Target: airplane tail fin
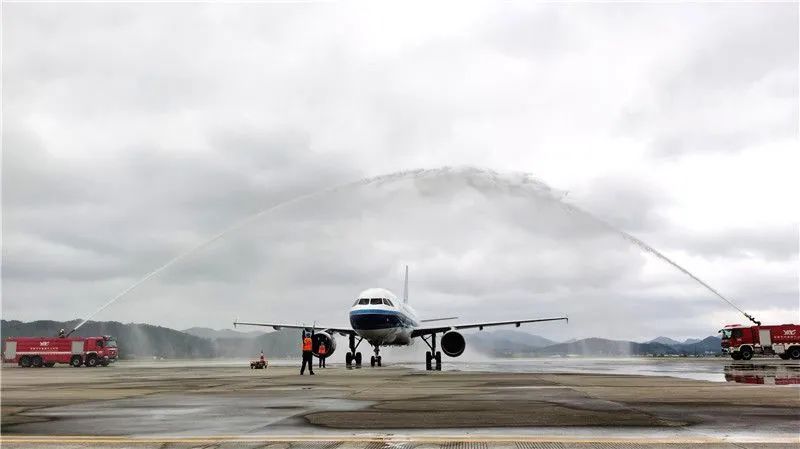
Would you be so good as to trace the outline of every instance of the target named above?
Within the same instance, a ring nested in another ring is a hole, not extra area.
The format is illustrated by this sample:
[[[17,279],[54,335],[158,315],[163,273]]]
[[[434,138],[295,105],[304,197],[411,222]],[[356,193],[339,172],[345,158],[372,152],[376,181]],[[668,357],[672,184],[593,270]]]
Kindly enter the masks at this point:
[[[408,265],[406,265],[405,268],[405,277],[404,281],[403,298],[403,302],[406,303],[408,302]]]

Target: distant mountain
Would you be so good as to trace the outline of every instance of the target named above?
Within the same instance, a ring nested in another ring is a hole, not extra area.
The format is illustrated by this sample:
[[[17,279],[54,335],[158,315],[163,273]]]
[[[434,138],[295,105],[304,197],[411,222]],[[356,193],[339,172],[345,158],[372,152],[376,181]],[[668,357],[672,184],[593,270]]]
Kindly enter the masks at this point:
[[[556,343],[558,342],[533,334],[517,330],[501,329],[492,332],[492,335],[497,338],[503,339],[536,347],[545,347]]]
[[[668,355],[708,355],[720,353],[720,338],[712,336],[702,340],[698,339],[689,339],[690,343],[682,343],[674,339],[662,336],[645,343],[613,340],[599,338],[573,339],[560,343],[538,336],[515,330],[500,330],[492,332],[482,332],[466,335],[468,345],[486,354],[496,357],[542,356],[563,355],[578,355],[600,357],[621,356]]]
[[[682,344],[674,340],[664,337],[645,343],[638,343],[630,341],[621,341],[598,338],[590,338],[548,346],[536,350],[535,354],[540,356],[559,355],[606,356],[634,356],[657,355],[711,355],[720,353],[720,337],[710,336],[693,344]],[[671,341],[675,344],[664,344],[663,341]]]
[[[589,338],[567,343],[562,343],[553,345],[538,349],[535,354],[544,356],[561,355],[602,356],[630,356],[653,355],[667,355],[679,353],[673,347],[659,343],[639,343],[628,341],[620,341],[597,338]]]
[[[222,329],[218,330],[202,327],[193,327],[182,331],[182,332],[199,337],[208,339],[227,338],[254,338],[262,335],[266,332],[260,331],[252,331],[246,332],[229,329]]]
[[[649,343],[660,343],[674,348],[679,351],[686,351],[690,349],[693,351],[695,349],[693,345],[701,345],[700,347],[705,349],[715,345],[717,351],[719,348],[719,338],[712,336],[708,337],[705,339],[693,338],[689,338],[682,342],[672,339],[668,337],[660,336],[648,342]],[[692,346],[692,348],[687,348],[688,346]]]
[[[677,345],[676,349],[681,353],[691,355],[697,354],[700,355],[719,354],[721,350],[721,337],[709,336],[702,340],[697,341],[693,343]]]
[[[465,335],[468,345],[486,354],[498,357],[505,357],[519,355],[533,354],[537,349],[554,344],[555,342],[546,338],[520,331],[512,330],[498,330],[496,331],[484,331]]]
[[[676,346],[681,344],[680,342],[670,338],[662,336],[660,336],[648,342],[649,343],[658,343],[663,344],[669,346]]]

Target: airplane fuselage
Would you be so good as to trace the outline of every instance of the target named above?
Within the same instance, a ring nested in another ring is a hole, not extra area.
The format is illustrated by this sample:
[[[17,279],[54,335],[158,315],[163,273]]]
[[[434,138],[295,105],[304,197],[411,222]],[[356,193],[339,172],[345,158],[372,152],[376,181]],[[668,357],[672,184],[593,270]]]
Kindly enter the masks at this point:
[[[374,346],[401,345],[410,345],[413,341],[411,335],[413,330],[419,326],[415,311],[406,303],[399,299],[388,290],[380,288],[371,288],[360,293],[349,313],[349,318],[353,331]]]

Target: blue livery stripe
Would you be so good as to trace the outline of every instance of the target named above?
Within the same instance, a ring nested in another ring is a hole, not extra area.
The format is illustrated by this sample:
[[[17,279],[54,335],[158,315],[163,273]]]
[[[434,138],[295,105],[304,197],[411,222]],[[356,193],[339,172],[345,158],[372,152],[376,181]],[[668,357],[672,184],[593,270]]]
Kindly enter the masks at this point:
[[[403,327],[409,328],[417,326],[417,323],[405,315],[397,311],[377,309],[358,309],[350,312],[350,321],[351,325],[354,330],[368,330],[385,329]]]

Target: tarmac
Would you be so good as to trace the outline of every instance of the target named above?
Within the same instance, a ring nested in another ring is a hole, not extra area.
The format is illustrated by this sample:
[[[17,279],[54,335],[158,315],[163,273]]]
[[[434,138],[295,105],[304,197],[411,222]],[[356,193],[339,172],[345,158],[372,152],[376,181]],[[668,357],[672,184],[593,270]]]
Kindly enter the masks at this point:
[[[509,447],[517,448],[696,447],[710,448],[800,447],[800,390],[797,386],[753,385],[705,381],[662,376],[579,373],[518,373],[450,371],[428,372],[398,367],[349,369],[334,364],[312,376],[299,376],[297,368],[284,366],[252,371],[248,366],[207,366],[202,363],[139,366],[122,362],[107,368],[21,368],[5,365],[2,370],[2,446],[12,448],[48,447],[181,448],[187,447],[348,448],[464,448]]]

